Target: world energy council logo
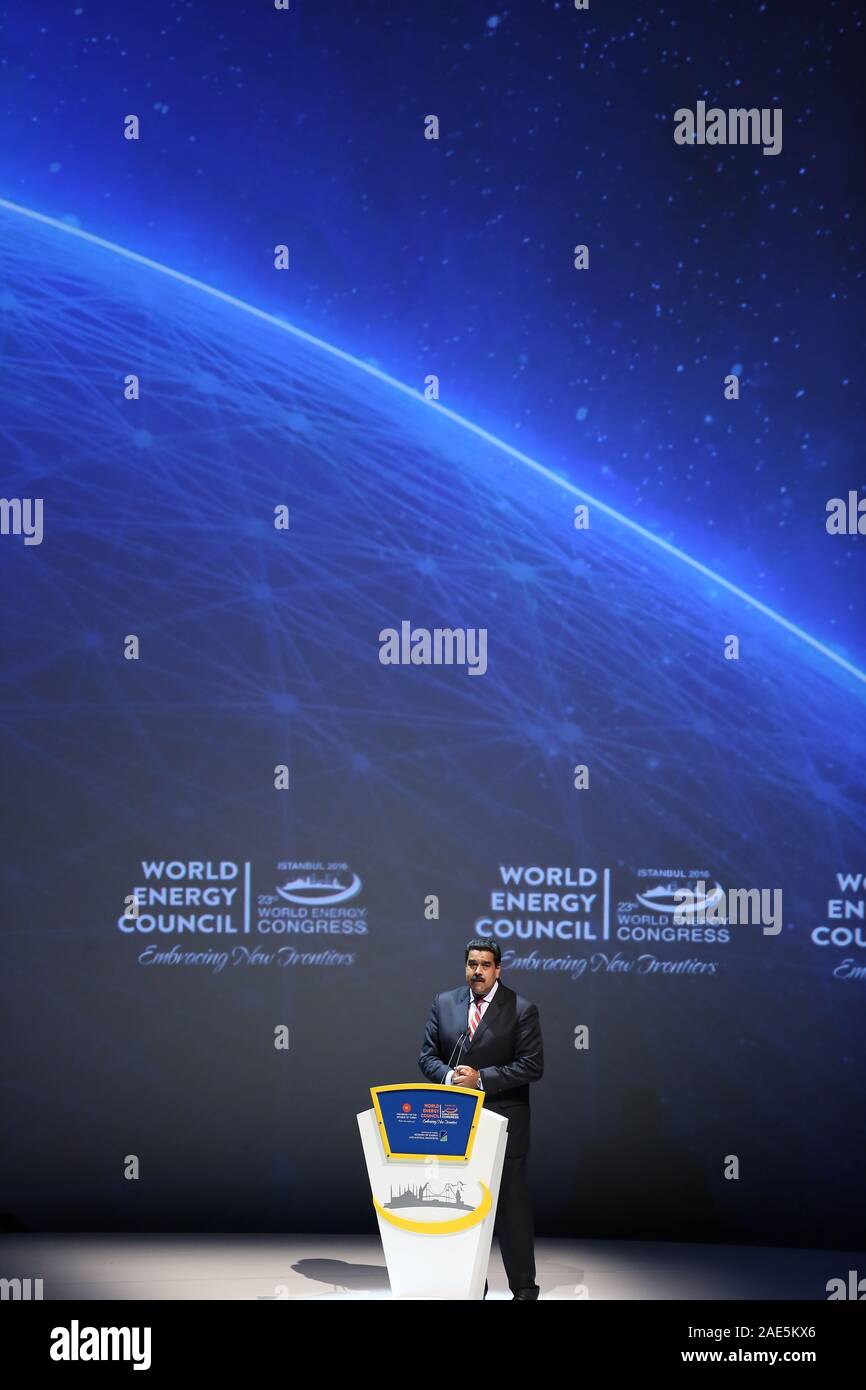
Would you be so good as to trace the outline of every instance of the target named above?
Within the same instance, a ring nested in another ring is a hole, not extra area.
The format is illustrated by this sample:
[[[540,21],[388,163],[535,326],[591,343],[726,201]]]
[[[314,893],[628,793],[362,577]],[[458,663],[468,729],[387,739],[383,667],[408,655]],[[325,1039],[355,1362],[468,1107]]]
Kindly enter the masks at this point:
[[[352,948],[369,930],[367,909],[361,901],[362,879],[347,863],[339,861],[279,861],[268,891],[256,892],[253,885],[253,864],[249,861],[143,860],[140,865],[141,879],[126,897],[123,912],[116,924],[119,932],[137,941],[139,965],[200,966],[217,973],[236,966],[352,966],[357,956]]]
[[[497,881],[489,895],[488,912],[475,920],[475,931],[499,941],[504,969],[540,972],[557,971],[576,979],[585,974],[637,974],[716,975],[722,966],[716,952],[731,942],[730,895],[709,868],[655,867],[619,872],[617,885],[610,867],[500,864]]]
[[[866,872],[836,872],[826,903],[823,918],[811,931],[812,944],[824,951],[830,948],[832,954],[832,974],[835,979],[857,982],[866,982]]]

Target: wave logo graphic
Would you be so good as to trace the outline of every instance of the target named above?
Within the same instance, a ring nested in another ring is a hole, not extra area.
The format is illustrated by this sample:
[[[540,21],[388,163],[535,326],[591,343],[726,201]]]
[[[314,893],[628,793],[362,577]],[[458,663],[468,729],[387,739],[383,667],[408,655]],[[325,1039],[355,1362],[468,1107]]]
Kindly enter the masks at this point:
[[[696,885],[690,885],[691,899],[685,901],[677,895],[683,891],[680,885],[673,883],[659,885],[645,893],[636,894],[637,901],[653,912],[669,914],[676,912],[684,919],[692,917],[716,905],[724,896],[724,890],[718,881],[704,893],[696,892]]]
[[[489,1189],[483,1181],[479,1181],[482,1197],[478,1206],[461,1217],[442,1220],[422,1220],[401,1216],[390,1210],[373,1196],[373,1205],[381,1219],[399,1229],[425,1235],[441,1235],[452,1234],[467,1230],[482,1223],[492,1210],[492,1196]]]
[[[343,885],[337,876],[317,875],[309,875],[291,880],[281,887],[277,887],[276,891],[284,900],[296,904],[328,905],[347,901],[356,896],[361,889],[362,881],[356,872],[348,885]]]

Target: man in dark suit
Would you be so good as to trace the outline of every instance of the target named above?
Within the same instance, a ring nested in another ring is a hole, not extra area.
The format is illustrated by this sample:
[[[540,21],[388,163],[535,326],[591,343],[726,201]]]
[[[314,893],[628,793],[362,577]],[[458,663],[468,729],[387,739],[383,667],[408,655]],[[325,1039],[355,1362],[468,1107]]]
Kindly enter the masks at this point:
[[[431,1082],[483,1089],[485,1107],[508,1120],[507,1143],[494,1231],[498,1237],[509,1284],[515,1299],[529,1301],[540,1296],[535,1276],[532,1204],[527,1175],[527,1157],[530,1145],[529,1083],[539,1080],[543,1072],[543,1052],[538,1007],[501,983],[501,950],[495,939],[475,938],[465,947],[466,985],[437,995],[433,1002],[419,1059],[420,1069]]]

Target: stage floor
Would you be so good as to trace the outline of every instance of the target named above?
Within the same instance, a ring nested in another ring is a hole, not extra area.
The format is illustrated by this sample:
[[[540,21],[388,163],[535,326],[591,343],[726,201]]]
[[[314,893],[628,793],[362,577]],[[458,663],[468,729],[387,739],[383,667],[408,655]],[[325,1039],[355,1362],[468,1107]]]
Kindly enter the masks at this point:
[[[375,1237],[256,1235],[13,1235],[0,1238],[0,1278],[42,1278],[44,1300],[262,1300],[334,1298],[389,1298],[390,1292],[381,1246]],[[847,1276],[849,1269],[866,1270],[866,1253],[727,1246],[539,1239],[536,1243],[538,1279],[544,1300],[768,1300],[783,1299],[826,1300],[828,1279]],[[488,1299],[511,1300],[496,1242],[490,1260]]]

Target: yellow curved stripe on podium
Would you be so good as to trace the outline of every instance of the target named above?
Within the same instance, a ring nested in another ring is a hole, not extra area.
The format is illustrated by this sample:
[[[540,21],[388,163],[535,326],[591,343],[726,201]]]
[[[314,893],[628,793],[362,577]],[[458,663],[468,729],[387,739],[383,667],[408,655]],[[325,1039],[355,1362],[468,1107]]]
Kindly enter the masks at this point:
[[[490,1191],[482,1181],[482,1201],[475,1210],[461,1217],[441,1222],[423,1222],[399,1216],[387,1210],[373,1197],[373,1203],[377,1212],[384,1220],[400,1229],[421,1234],[446,1234],[455,1233],[469,1229],[483,1221],[492,1208],[492,1199]]]

